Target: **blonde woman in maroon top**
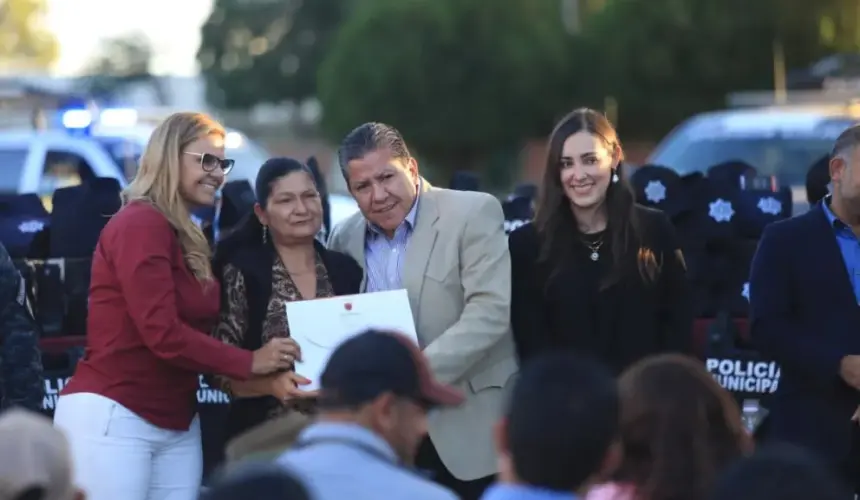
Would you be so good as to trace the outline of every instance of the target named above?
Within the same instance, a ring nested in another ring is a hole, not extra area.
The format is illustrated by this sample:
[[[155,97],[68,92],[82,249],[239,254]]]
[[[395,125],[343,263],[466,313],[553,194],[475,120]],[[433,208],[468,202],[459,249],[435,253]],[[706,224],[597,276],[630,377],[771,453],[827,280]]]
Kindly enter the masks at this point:
[[[215,340],[208,334],[218,320],[220,289],[210,266],[210,250],[205,236],[191,220],[190,209],[215,203],[215,194],[234,162],[224,158],[224,128],[204,114],[182,113],[173,115],[156,128],[141,159],[139,172],[123,195],[124,206],[104,227],[93,257],[86,353],[59,399],[54,418],[55,425],[66,432],[74,459],[76,480],[91,500],[196,500],[202,473],[201,436],[195,405],[199,372],[219,374],[250,383],[269,383],[261,377],[289,367],[298,354],[297,345],[286,339],[276,339],[254,353]]]

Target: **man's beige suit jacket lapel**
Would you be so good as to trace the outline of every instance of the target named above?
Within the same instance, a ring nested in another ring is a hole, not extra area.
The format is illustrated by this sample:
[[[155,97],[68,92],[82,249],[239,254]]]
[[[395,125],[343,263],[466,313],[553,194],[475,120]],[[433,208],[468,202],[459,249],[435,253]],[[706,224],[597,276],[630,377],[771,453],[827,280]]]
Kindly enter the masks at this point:
[[[408,293],[412,313],[417,327],[420,304],[425,272],[429,263],[433,248],[439,233],[437,226],[439,215],[435,194],[429,183],[424,181],[413,231],[407,246],[402,270],[401,283]],[[363,217],[358,217],[355,225],[350,230],[350,235],[348,239],[348,253],[354,256],[360,263],[364,271],[361,290],[365,290],[367,277],[365,244],[367,228],[367,220]]]

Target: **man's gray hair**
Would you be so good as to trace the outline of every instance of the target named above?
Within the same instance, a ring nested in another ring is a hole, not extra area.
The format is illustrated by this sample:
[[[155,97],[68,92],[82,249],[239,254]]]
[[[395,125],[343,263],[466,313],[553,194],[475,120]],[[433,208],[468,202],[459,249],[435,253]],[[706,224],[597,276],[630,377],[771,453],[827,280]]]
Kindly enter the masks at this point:
[[[349,162],[363,157],[369,153],[384,148],[388,148],[396,159],[405,159],[411,157],[405,142],[399,131],[392,126],[377,122],[368,122],[357,127],[347,134],[343,140],[338,150],[338,160],[344,179],[348,182],[348,174],[347,167]]]
[[[844,154],[852,151],[856,146],[860,145],[860,124],[855,124],[843,131],[838,137],[834,143],[831,153],[831,158],[834,158],[838,156],[844,156]]]

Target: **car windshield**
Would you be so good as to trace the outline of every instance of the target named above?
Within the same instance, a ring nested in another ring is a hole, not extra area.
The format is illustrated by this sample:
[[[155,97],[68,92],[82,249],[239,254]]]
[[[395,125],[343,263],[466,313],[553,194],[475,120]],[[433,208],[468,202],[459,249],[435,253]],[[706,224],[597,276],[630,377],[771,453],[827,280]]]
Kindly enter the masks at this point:
[[[143,146],[134,141],[119,137],[110,137],[102,136],[93,138],[102,146],[114,162],[117,167],[124,173],[127,180],[131,180],[136,172],[139,159],[143,152]]]
[[[117,166],[123,170],[128,180],[134,177],[137,170],[139,160],[145,146],[145,142],[135,138],[130,139],[126,137],[106,136],[95,136],[96,141],[106,150]],[[235,166],[229,177],[229,180],[247,180],[253,185],[258,170],[269,157],[267,151],[257,144],[246,139],[239,147],[228,148],[226,152],[227,157],[235,160]]]
[[[778,133],[773,133],[766,136],[762,134],[736,135],[715,134],[711,136],[686,134],[683,128],[670,136],[655,150],[648,162],[667,166],[683,175],[699,171],[703,172],[717,164],[738,159],[755,167],[759,175],[774,176],[784,185],[803,185],[809,169],[814,163],[829,153],[835,139],[830,133],[818,136],[812,133],[786,135]],[[845,120],[843,130],[854,122]],[[843,125],[841,121],[833,126]]]
[[[0,149],[0,192],[5,193],[17,193],[21,182],[23,170],[28,156],[28,150],[24,149]]]
[[[235,166],[233,170],[230,174],[228,180],[248,180],[253,187],[259,169],[265,161],[269,159],[269,153],[259,145],[246,139],[240,147],[226,149],[226,156],[231,159],[235,160]]]

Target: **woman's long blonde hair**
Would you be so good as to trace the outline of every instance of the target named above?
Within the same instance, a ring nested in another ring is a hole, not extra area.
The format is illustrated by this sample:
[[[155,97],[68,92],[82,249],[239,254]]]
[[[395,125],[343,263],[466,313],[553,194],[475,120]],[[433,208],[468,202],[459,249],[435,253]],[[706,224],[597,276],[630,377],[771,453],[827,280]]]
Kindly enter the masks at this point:
[[[224,127],[206,114],[184,112],[171,115],[154,130],[142,156],[136,176],[122,194],[123,205],[136,201],[145,201],[159,210],[176,230],[187,265],[198,280],[205,281],[214,279],[210,261],[211,251],[209,244],[202,230],[192,221],[190,211],[180,192],[180,183],[182,163],[182,156],[189,144],[201,138],[212,135],[225,136]]]

